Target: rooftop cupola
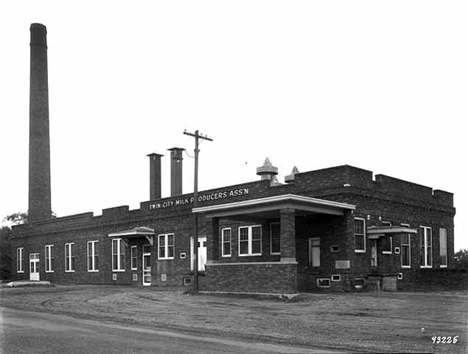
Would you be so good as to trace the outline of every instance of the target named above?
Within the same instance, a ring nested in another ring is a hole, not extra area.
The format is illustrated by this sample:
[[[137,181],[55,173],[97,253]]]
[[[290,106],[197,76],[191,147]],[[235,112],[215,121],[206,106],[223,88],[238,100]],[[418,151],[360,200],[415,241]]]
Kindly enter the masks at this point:
[[[257,175],[261,176],[261,180],[269,180],[273,183],[277,184],[276,176],[278,173],[278,168],[273,166],[271,162],[268,157],[267,157],[264,162],[263,166],[257,168]]]
[[[292,170],[291,174],[285,176],[285,182],[288,183],[293,183],[295,181],[295,177],[299,172],[298,168],[295,165]]]

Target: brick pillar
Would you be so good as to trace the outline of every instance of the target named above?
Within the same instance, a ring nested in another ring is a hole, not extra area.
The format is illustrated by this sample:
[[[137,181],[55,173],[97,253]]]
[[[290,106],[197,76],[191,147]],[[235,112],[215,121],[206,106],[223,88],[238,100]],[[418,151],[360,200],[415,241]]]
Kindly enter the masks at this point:
[[[220,238],[219,231],[219,218],[207,218],[206,221],[207,246],[207,263],[211,263],[213,261],[219,260],[219,236]]]
[[[282,262],[296,262],[296,252],[295,229],[295,210],[290,208],[286,209],[282,209],[280,212],[280,237],[281,259]]]

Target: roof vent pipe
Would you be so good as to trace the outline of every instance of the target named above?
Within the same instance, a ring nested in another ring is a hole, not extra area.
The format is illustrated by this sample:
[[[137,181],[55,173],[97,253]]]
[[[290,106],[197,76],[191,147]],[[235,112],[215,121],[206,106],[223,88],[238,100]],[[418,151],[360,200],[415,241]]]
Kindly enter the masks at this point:
[[[150,200],[161,199],[161,158],[163,155],[155,153],[150,153],[152,154],[146,155],[149,157],[150,169]]]
[[[181,195],[183,190],[182,185],[182,160],[183,162],[182,152],[186,149],[175,147],[167,150],[171,151],[171,196]]]

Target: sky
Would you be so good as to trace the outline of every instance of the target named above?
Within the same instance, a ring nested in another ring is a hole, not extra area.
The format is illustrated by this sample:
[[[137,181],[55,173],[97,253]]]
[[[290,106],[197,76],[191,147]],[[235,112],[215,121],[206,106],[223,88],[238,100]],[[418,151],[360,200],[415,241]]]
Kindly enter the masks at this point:
[[[468,248],[468,193],[465,162],[468,83],[468,3],[464,1],[189,1],[37,1],[1,1],[0,6],[1,55],[0,60],[0,218],[28,208],[29,63],[30,24],[37,22],[47,25],[52,195],[52,208],[58,217],[91,211],[99,216],[104,208],[127,205],[133,210],[149,198],[149,164],[147,154],[154,152],[162,154],[162,196],[169,196],[169,147],[185,147],[183,192],[193,192],[193,159],[194,139],[182,133],[197,130],[213,139],[200,144],[199,191],[257,180],[256,169],[268,157],[279,170],[278,178],[281,183],[296,165],[301,172],[346,164],[453,193],[457,213],[455,219],[455,249]]]

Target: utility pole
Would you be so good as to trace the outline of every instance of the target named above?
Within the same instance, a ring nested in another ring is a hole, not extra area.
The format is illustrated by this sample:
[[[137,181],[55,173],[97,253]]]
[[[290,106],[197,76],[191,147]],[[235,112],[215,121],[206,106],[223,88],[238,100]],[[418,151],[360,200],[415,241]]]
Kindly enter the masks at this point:
[[[195,147],[194,151],[195,155],[194,185],[194,201],[193,206],[195,209],[198,205],[198,170],[199,146],[199,139],[214,141],[206,135],[205,136],[201,135],[197,129],[194,133],[187,132],[185,129],[184,134],[191,136],[195,138]],[[197,291],[199,289],[198,274],[198,214],[194,212],[194,250],[195,254],[194,265],[194,286]]]

